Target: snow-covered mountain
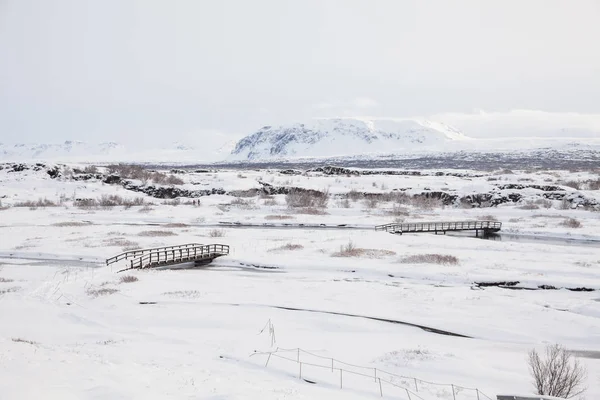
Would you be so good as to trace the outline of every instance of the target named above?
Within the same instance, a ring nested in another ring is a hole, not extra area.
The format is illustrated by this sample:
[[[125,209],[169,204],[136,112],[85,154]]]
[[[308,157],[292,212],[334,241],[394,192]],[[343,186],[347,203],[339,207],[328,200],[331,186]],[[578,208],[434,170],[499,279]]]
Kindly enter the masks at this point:
[[[232,152],[231,160],[252,160],[310,157],[331,157],[376,154],[430,149],[443,150],[448,143],[459,141],[466,141],[470,139],[459,131],[442,123],[425,120],[411,119],[377,119],[338,118],[334,119],[317,119],[309,122],[275,127],[267,126],[239,141]]]
[[[62,143],[50,144],[16,144],[12,145],[0,143],[0,159],[53,159],[95,156],[107,156],[123,154],[125,149],[122,145],[113,142],[109,142],[94,144],[84,142],[68,140]]]
[[[231,152],[235,145],[235,141],[228,137],[213,137],[211,141],[200,146],[192,144],[178,142],[162,146],[149,144],[144,147],[128,147],[114,142],[98,143],[91,143],[76,141],[66,141],[62,143],[44,144],[6,144],[0,143],[0,161],[31,161],[36,160],[47,161],[96,162],[188,162],[192,163],[211,162],[222,160]]]

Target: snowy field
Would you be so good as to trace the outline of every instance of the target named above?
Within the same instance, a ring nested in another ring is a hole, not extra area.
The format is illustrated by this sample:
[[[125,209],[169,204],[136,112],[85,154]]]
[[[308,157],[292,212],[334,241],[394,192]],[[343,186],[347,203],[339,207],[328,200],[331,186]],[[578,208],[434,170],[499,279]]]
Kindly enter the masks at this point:
[[[74,180],[81,165],[60,166],[61,174],[53,178],[46,172],[53,166],[28,164],[19,172],[4,163],[0,178],[0,399],[346,399],[379,398],[453,400],[495,399],[497,394],[534,393],[525,358],[528,350],[557,342],[578,353],[588,370],[586,400],[600,399],[600,211],[589,204],[600,204],[600,191],[592,184],[600,178],[597,171],[433,171],[425,176],[399,175],[327,175],[317,172],[292,175],[275,170],[218,171],[178,174],[175,187],[188,191],[222,189],[226,194],[163,200],[98,179]],[[132,270],[116,273],[128,264],[105,265],[105,259],[131,249],[176,245],[187,243],[221,243],[231,245],[231,253],[208,266],[161,270]],[[395,222],[491,220],[503,222],[503,234],[496,240],[475,239],[473,235],[392,234],[374,231],[374,225]],[[491,192],[498,198],[518,191],[522,198],[493,207],[408,200],[388,193],[418,194],[426,191],[454,193],[460,197]],[[266,186],[277,188],[303,188],[326,193],[325,201],[305,207],[292,205],[288,194],[254,195],[252,191]],[[567,200],[547,200],[540,186],[558,185]],[[514,289],[484,285],[497,282],[519,282]],[[127,205],[110,206],[110,195],[119,199]],[[541,286],[558,288],[554,290],[533,290]]]

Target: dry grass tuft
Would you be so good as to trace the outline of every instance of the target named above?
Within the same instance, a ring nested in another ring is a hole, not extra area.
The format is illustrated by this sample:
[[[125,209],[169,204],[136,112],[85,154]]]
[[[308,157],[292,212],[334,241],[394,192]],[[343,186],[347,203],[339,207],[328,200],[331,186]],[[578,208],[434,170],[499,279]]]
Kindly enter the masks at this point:
[[[295,217],[294,216],[284,215],[268,215],[263,218],[266,220],[288,220],[295,219]]]
[[[0,294],[13,293],[17,292],[21,290],[21,287],[9,287],[11,288],[4,289],[0,289]]]
[[[200,298],[202,295],[202,293],[198,291],[194,290],[186,290],[182,291],[177,291],[167,292],[163,293],[163,295],[171,297],[184,298]]]
[[[67,221],[63,222],[53,223],[52,226],[61,227],[78,227],[92,225],[92,223],[91,222],[71,221]]]
[[[430,264],[453,265],[458,264],[459,260],[457,257],[451,255],[431,254],[420,254],[418,255],[413,255],[405,257],[399,261],[400,263],[411,264]]]
[[[99,289],[88,289],[87,292],[88,295],[95,298],[101,296],[110,295],[118,292],[119,290],[118,289],[110,288],[101,288]]]
[[[148,205],[146,205],[144,206],[138,210],[138,212],[143,213],[148,213],[154,210],[153,208]]]
[[[477,217],[477,220],[482,221],[498,221],[498,220],[495,216],[491,215],[484,215]]]
[[[392,256],[396,254],[395,252],[387,250],[358,248],[351,240],[345,245],[340,246],[340,250],[332,254],[332,257],[357,257],[376,258],[380,258],[388,256]]]
[[[169,223],[165,225],[164,226],[164,227],[169,228],[180,228],[189,227],[189,225],[184,223]]]
[[[120,281],[120,283],[131,283],[139,281],[139,280],[136,276],[130,275],[124,275],[126,276],[121,276]]]
[[[0,277],[0,283],[9,283],[14,281],[11,279],[4,278]]]
[[[293,212],[297,214],[316,215],[328,215],[328,212],[324,211],[325,210],[314,208],[309,208],[297,208],[293,209]]]
[[[269,250],[270,252],[281,251],[290,251],[303,249],[304,247],[303,245],[297,244],[288,243],[288,244],[275,248]]]
[[[149,237],[159,237],[176,236],[177,234],[171,231],[166,231],[156,230],[154,231],[143,231],[139,233],[138,232],[138,236]]]
[[[28,340],[21,338],[12,338],[12,341],[16,343],[24,343],[32,345],[37,345],[37,342],[31,341],[32,340]]]

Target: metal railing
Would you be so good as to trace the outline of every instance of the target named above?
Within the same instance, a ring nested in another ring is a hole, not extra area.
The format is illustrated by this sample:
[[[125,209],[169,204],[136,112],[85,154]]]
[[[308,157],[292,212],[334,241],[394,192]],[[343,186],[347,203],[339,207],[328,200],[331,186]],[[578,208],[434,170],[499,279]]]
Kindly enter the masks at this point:
[[[476,400],[493,400],[477,388],[471,388],[458,385],[432,382],[412,377],[399,375],[373,367],[366,367],[347,363],[328,357],[321,356],[298,348],[292,349],[284,349],[278,348],[274,351],[268,352],[255,352],[250,356],[261,355],[268,356],[264,367],[267,367],[272,357],[292,362],[299,364],[298,375],[299,379],[303,379],[302,376],[303,366],[307,367],[311,367],[328,370],[331,372],[339,372],[339,376],[340,388],[343,388],[343,380],[344,374],[365,377],[373,380],[377,385],[381,397],[384,397],[384,390],[385,384],[395,388],[405,395],[405,399],[410,400],[418,399],[425,400],[417,392],[423,391],[425,385],[431,385],[439,387],[446,387],[452,390],[450,400],[460,400],[462,392],[471,392]],[[302,357],[303,354],[319,359],[327,360],[327,364],[320,364],[313,362],[306,362]],[[414,389],[407,386],[407,383],[414,384]],[[393,380],[404,382],[405,386],[399,384]],[[287,353],[292,355],[287,357],[279,353]],[[349,367],[360,370],[359,372],[348,369]]]
[[[427,222],[405,223],[393,223],[375,226],[375,231],[398,232],[441,232],[450,231],[473,230],[484,230],[499,231],[502,226],[502,222],[492,221],[456,221],[452,222]]]
[[[202,244],[196,243],[187,244],[172,246],[154,248],[142,249],[133,250],[125,252],[110,258],[106,259],[106,264],[107,266],[111,264],[122,260],[126,260],[130,258],[135,258],[140,257],[153,252],[160,251],[166,251],[178,249],[184,249],[190,247],[202,246]]]
[[[229,254],[229,245],[219,244],[202,245],[198,244],[193,246],[185,245],[178,248],[178,246],[173,246],[170,248],[162,248],[156,249],[140,257],[130,261],[130,269],[140,269],[155,266],[168,265],[206,259],[210,259]]]

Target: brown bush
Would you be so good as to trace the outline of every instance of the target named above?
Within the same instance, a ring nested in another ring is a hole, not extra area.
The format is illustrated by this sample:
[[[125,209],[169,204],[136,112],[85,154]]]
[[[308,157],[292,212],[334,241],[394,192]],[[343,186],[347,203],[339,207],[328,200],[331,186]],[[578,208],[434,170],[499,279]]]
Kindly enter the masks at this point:
[[[328,203],[329,197],[329,192],[327,191],[323,192],[315,190],[297,189],[292,189],[286,196],[286,202],[289,208],[326,208]]]
[[[63,222],[53,223],[52,226],[61,227],[78,227],[92,225],[92,223],[90,222],[70,221],[67,221]]]
[[[402,263],[411,264],[420,264],[424,263],[433,264],[441,264],[445,265],[454,264],[458,264],[459,261],[457,257],[451,255],[431,254],[420,254],[418,255],[413,255],[405,257],[399,261]]]

